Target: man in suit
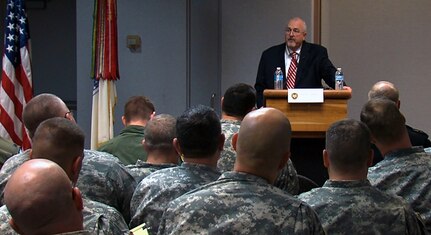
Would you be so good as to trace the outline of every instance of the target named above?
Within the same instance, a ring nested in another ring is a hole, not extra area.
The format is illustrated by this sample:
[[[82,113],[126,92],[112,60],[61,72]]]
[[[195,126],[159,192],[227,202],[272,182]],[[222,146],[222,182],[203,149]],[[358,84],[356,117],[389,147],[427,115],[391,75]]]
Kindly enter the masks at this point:
[[[263,106],[263,93],[264,89],[274,89],[274,72],[278,66],[283,70],[284,78],[283,86],[286,90],[287,75],[292,59],[292,53],[295,52],[295,57],[297,61],[297,65],[296,78],[294,82],[294,88],[318,88],[322,87],[322,77],[328,86],[335,87],[335,79],[334,77],[336,69],[328,57],[327,49],[320,45],[309,43],[305,41],[307,33],[306,24],[300,17],[290,19],[285,29],[285,43],[271,47],[263,52],[260,61],[255,86],[257,94],[257,107]]]

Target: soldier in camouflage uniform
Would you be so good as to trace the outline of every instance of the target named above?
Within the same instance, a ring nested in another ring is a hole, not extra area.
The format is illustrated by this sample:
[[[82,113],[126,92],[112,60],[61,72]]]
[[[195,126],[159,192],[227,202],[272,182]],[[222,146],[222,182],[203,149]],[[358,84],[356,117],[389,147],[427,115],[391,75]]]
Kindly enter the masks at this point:
[[[189,191],[203,185],[216,180],[221,175],[216,169],[217,161],[223,148],[224,138],[221,129],[219,118],[211,108],[202,105],[186,110],[177,120],[176,126],[177,138],[174,139],[174,145],[184,162],[181,166],[159,170],[144,178],[138,185],[132,198],[131,205],[132,219],[130,223],[130,227],[135,227],[145,222],[151,233],[155,234],[157,232],[162,214],[168,203],[176,198]]]
[[[24,108],[23,113],[23,121],[26,128],[29,134],[29,137],[32,138],[38,126],[41,122],[50,118],[57,117],[62,117],[67,119],[75,123],[73,116],[70,111],[67,107],[65,103],[58,97],[54,95],[45,93],[34,97],[32,99]],[[30,151],[32,150],[26,150],[25,152],[19,153],[13,156],[6,161],[0,171],[0,190],[1,196],[0,204],[3,205],[3,194],[4,188],[10,176],[16,169],[16,168],[29,159]]]
[[[380,98],[384,98],[389,99],[396,103],[398,108],[400,108],[401,102],[399,99],[399,91],[392,82],[385,81],[380,81],[375,83],[372,87],[368,93],[368,98],[371,99]],[[406,126],[409,137],[412,146],[421,146],[425,148],[431,147],[431,142],[428,137],[428,134],[422,131],[407,125]],[[374,155],[374,164],[382,160],[383,158],[378,148],[373,145]]]
[[[33,145],[31,159],[42,158],[50,160],[60,165],[66,172],[69,176],[71,181],[75,184],[80,174],[80,169],[88,169],[88,167],[81,166],[83,159],[84,134],[77,125],[64,118],[56,117],[58,118],[52,118],[42,122],[37,129],[32,139]],[[102,203],[86,199],[84,202],[84,223],[89,230],[94,231],[100,231],[106,234],[128,234],[128,227],[122,215],[115,209]],[[84,156],[84,161],[88,160]]]
[[[424,151],[423,147],[412,147],[405,125],[405,118],[400,112],[396,104],[388,99],[372,99],[367,102],[362,109],[361,114],[361,119],[370,129],[373,139],[383,156],[383,160],[369,169],[368,178],[372,185],[385,192],[399,196],[408,202],[415,211],[421,215],[426,227],[429,232],[431,231],[431,156]]]
[[[237,155],[234,171],[224,173],[217,181],[208,184],[181,196],[170,203],[164,213],[159,229],[158,234],[325,234],[316,214],[309,206],[295,198],[288,193],[271,185],[275,181],[277,174],[286,163],[290,155],[291,128],[288,119],[278,110],[271,108],[263,108],[247,114],[242,122],[240,131],[233,136],[233,145],[236,149]]]
[[[66,232],[83,231],[82,199],[78,189],[72,187],[68,176],[61,167],[49,160],[43,159],[34,159],[27,162],[17,169],[8,182],[5,189],[5,203],[10,213],[11,218],[7,221],[2,221],[2,225],[9,222],[12,228],[22,234],[56,234]],[[0,231],[2,234],[11,233],[7,231]]]
[[[83,195],[89,199],[100,202],[113,207],[121,212],[122,216],[125,218],[130,215],[130,202],[136,183],[126,168],[120,163],[118,159],[110,154],[91,150],[84,150],[84,156],[81,171],[78,180],[77,185],[80,189]],[[3,198],[4,188],[12,173],[22,164],[30,159],[30,150],[16,155],[6,161],[5,167],[0,170],[0,182],[1,198]]]
[[[127,223],[130,219],[130,200],[134,190],[136,183],[126,168],[120,162],[117,158],[110,154],[91,150],[85,150],[81,173],[79,177],[78,185],[82,193],[89,199],[104,203],[117,209],[123,216]],[[75,123],[74,117],[65,104],[59,97],[51,94],[40,94],[32,99],[24,108],[23,115],[24,124],[28,130],[30,138],[32,138],[38,126],[42,121],[55,117],[62,117]],[[8,159],[0,171],[0,197],[3,198],[3,191],[7,181],[15,169],[24,162],[29,160],[30,149]]]
[[[222,99],[222,117],[221,121],[222,131],[226,137],[224,147],[217,165],[218,168],[221,173],[233,170],[236,156],[236,153],[232,146],[232,136],[239,131],[242,120],[246,114],[255,108],[256,96],[255,90],[252,86],[242,83],[234,85],[227,89]],[[279,174],[274,184],[275,186],[284,190],[294,195],[298,193],[299,189],[299,184],[296,170],[293,165],[292,161],[290,160]]]
[[[127,225],[124,220],[121,214],[114,208],[101,203],[84,198],[82,198],[84,207],[82,211],[83,217],[83,221],[84,229],[90,233],[88,234],[104,234],[108,235],[127,234],[129,233]],[[0,206],[0,233],[3,235],[19,235],[12,228],[8,222],[11,217],[7,209],[6,205]]]
[[[8,180],[11,174],[21,165],[32,158],[45,158],[53,161],[60,165],[68,174],[71,181],[75,184],[80,172],[83,155],[84,138],[84,134],[75,123],[61,117],[57,117],[46,120],[40,124],[35,134],[32,135],[33,147],[30,158],[30,153],[18,155],[10,159],[15,165],[8,168],[11,171],[7,178]],[[101,203],[85,199],[84,202],[84,223],[89,230],[102,232],[106,234],[128,234],[128,227],[121,214],[115,209]]]
[[[326,147],[323,153],[324,164],[328,171],[329,178],[321,188],[316,188],[299,196],[299,198],[311,206],[317,213],[327,234],[420,234],[424,232],[422,223],[407,203],[400,198],[383,192],[372,186],[367,179],[367,170],[372,162],[372,157],[370,133],[366,125],[361,122],[351,119],[334,122],[326,132]]]
[[[172,143],[173,140],[176,136],[176,132],[175,128],[176,120],[173,116],[166,114],[161,114],[152,118],[147,124],[144,132],[143,147],[148,154],[147,158],[147,162],[145,162],[138,160],[135,165],[128,165],[127,167],[130,171],[136,182],[140,182],[144,178],[153,172],[162,169],[177,166],[179,161],[179,157]]]

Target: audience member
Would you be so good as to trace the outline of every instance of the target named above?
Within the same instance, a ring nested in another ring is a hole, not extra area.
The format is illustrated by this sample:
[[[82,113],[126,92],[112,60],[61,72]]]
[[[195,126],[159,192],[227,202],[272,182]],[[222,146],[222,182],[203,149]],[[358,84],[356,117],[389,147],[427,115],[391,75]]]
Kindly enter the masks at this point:
[[[164,169],[154,172],[142,180],[138,185],[132,198],[131,205],[132,218],[129,226],[134,227],[144,223],[148,226],[151,233],[156,233],[158,229],[163,212],[169,202],[187,192],[205,184],[216,180],[220,175],[216,168],[220,153],[223,149],[224,136],[221,132],[220,120],[217,115],[211,108],[201,105],[186,110],[181,116],[177,118],[176,127],[177,136],[174,140],[174,145],[177,151],[180,155],[183,161],[181,166]]]
[[[363,107],[361,113],[361,120],[367,125],[371,132],[373,141],[383,156],[383,160],[368,170],[368,178],[372,184],[382,191],[400,196],[406,200],[416,212],[420,213],[427,229],[431,233],[431,161],[430,157],[421,146],[412,147],[405,124],[405,119],[394,102],[387,99],[370,99]]]
[[[263,91],[266,89],[274,89],[274,73],[279,66],[282,70],[284,75],[283,85],[284,89],[289,88],[322,88],[322,78],[330,87],[334,88],[335,84],[335,73],[336,69],[331,62],[328,57],[327,49],[319,45],[306,42],[307,29],[305,21],[298,17],[289,20],[285,28],[284,39],[285,37],[285,43],[271,47],[263,52],[259,64],[255,86],[257,93],[257,107],[263,106]],[[290,74],[292,74],[292,82],[288,79]],[[288,81],[291,86],[287,86]],[[295,63],[290,63],[295,60],[296,59]]]
[[[225,138],[224,148],[221,154],[217,164],[218,169],[221,173],[233,170],[236,156],[236,153],[232,145],[232,138],[234,134],[238,132],[242,120],[246,114],[255,109],[256,95],[255,89],[251,86],[243,83],[239,83],[228,88],[222,98],[222,112],[221,125]],[[275,186],[287,191],[292,194],[297,194],[299,190],[299,184],[296,170],[293,165],[292,161],[289,159],[285,167],[280,172],[274,184]]]
[[[397,104],[398,108],[400,108],[401,102],[399,98],[399,91],[392,82],[385,81],[379,81],[373,85],[368,94],[368,99],[381,98],[386,98],[391,100]],[[407,125],[406,126],[408,133],[412,146],[423,146],[424,148],[431,147],[431,142],[428,138],[428,134],[420,130],[411,127]],[[382,160],[381,152],[373,145],[375,154],[374,155],[374,164]]]
[[[70,121],[75,122],[72,114],[65,104],[61,99],[54,95],[50,94],[40,94],[40,95],[33,97],[28,104],[24,106],[23,115],[23,121],[26,128],[28,132],[30,138],[32,138],[36,129],[41,122],[50,118],[57,117],[63,117],[70,120]],[[3,205],[3,194],[4,188],[7,182],[11,175],[16,169],[16,168],[29,159],[31,148],[25,151],[17,154],[8,159],[4,164],[0,171],[0,197],[2,200],[0,200],[0,204]]]
[[[300,195],[298,197],[312,207],[317,213],[327,234],[420,234],[424,228],[421,221],[407,203],[402,199],[382,192],[371,185],[367,178],[368,167],[372,164],[373,151],[371,149],[371,139],[369,130],[364,123],[351,119],[334,122],[326,132],[326,147],[323,153],[323,162],[328,171],[329,178],[321,188],[317,188]]]
[[[61,167],[69,177],[71,182],[75,185],[79,175],[83,159],[84,137],[83,131],[75,124],[64,118],[58,117],[43,121],[38,127],[32,139],[33,143],[30,159],[45,159],[53,161]],[[84,213],[84,228],[89,231],[96,233],[113,234],[128,234],[128,226],[119,212],[115,209],[107,205],[84,198],[83,202],[84,206],[83,215]],[[4,214],[7,214],[7,210],[4,206],[0,208],[2,221],[4,221]],[[6,234],[4,230],[2,234]]]
[[[98,202],[104,203],[117,209],[123,216],[127,223],[130,219],[130,200],[133,194],[136,184],[129,172],[120,162],[117,158],[110,154],[91,150],[84,150],[84,158],[77,185],[85,197]],[[23,121],[29,133],[30,138],[32,138],[36,129],[41,122],[50,118],[57,117],[63,117],[75,123],[73,115],[62,100],[58,97],[52,94],[41,94],[31,99],[24,108],[23,113]],[[16,168],[29,159],[31,150],[27,150],[14,156],[7,160],[0,171],[0,197],[3,198],[3,191],[7,181]]]
[[[147,153],[142,146],[142,141],[144,138],[144,130],[147,123],[155,113],[155,109],[153,104],[146,96],[134,96],[129,98],[124,108],[124,114],[122,117],[122,122],[125,127],[121,132],[121,133],[98,148],[99,151],[108,152],[119,158],[122,163],[126,165],[135,164],[138,159],[145,161],[147,160]]]
[[[15,231],[20,234],[55,234],[71,232],[77,232],[75,234],[89,234],[84,231],[82,209],[83,211],[83,202],[78,188],[72,186],[70,181],[63,169],[53,162],[45,159],[36,159],[25,162],[17,169],[11,177],[6,186],[4,199],[12,218],[8,221]],[[4,234],[4,231],[0,231]]]
[[[279,188],[272,186],[279,172],[285,165],[290,155],[291,126],[285,115],[276,109],[268,108],[263,108],[247,114],[243,120],[239,132],[233,136],[233,145],[236,149],[237,154],[234,171],[223,173],[218,180],[196,189],[176,199],[169,204],[163,215],[158,234],[294,234],[324,234],[322,227],[316,214],[310,207]]]
[[[1,168],[5,161],[12,156],[18,153],[20,149],[19,146],[18,146],[10,141],[2,137],[0,137],[0,168]]]
[[[144,148],[148,154],[146,163],[138,159],[135,165],[129,165],[127,166],[136,182],[139,182],[151,173],[161,169],[177,166],[179,161],[179,157],[173,145],[173,140],[176,136],[176,129],[175,131],[176,120],[173,116],[166,114],[161,114],[152,118],[147,124],[144,131],[144,139],[142,143]]]

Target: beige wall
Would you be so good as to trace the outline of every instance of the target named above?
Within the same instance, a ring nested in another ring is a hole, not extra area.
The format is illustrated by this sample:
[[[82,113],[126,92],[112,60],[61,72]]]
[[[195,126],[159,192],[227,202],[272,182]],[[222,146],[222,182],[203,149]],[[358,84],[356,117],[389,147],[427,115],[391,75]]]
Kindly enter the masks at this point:
[[[359,118],[360,111],[367,98],[367,93],[372,84],[380,80],[387,80],[392,82],[400,89],[401,109],[407,119],[407,123],[430,134],[431,130],[430,113],[431,89],[431,33],[429,25],[431,21],[431,0],[414,0],[410,1],[400,0],[322,0],[322,44],[328,48],[329,55],[334,65],[344,68],[346,82],[353,88],[353,97],[350,102],[349,116],[353,118]]]

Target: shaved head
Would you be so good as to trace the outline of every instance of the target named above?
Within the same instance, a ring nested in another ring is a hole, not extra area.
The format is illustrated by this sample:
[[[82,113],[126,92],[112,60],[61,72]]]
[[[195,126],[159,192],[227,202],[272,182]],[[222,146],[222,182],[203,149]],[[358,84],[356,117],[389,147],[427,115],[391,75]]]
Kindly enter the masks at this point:
[[[399,91],[395,86],[393,83],[386,81],[379,81],[373,85],[368,94],[368,98],[370,99],[381,98],[385,98],[390,100],[396,103],[399,101]]]
[[[237,137],[236,149],[237,153],[236,168],[245,168],[258,174],[268,174],[272,172],[277,173],[284,157],[290,155],[291,126],[289,121],[281,111],[271,108],[262,108],[248,113],[243,120]]]
[[[12,217],[14,226],[20,230],[23,234],[51,234],[72,231],[81,230],[83,225],[82,208],[82,202],[77,204],[75,202],[77,195],[75,195],[69,178],[60,166],[53,162],[45,159],[34,159],[26,162],[17,169],[9,180],[5,188],[4,195],[5,203]]]

